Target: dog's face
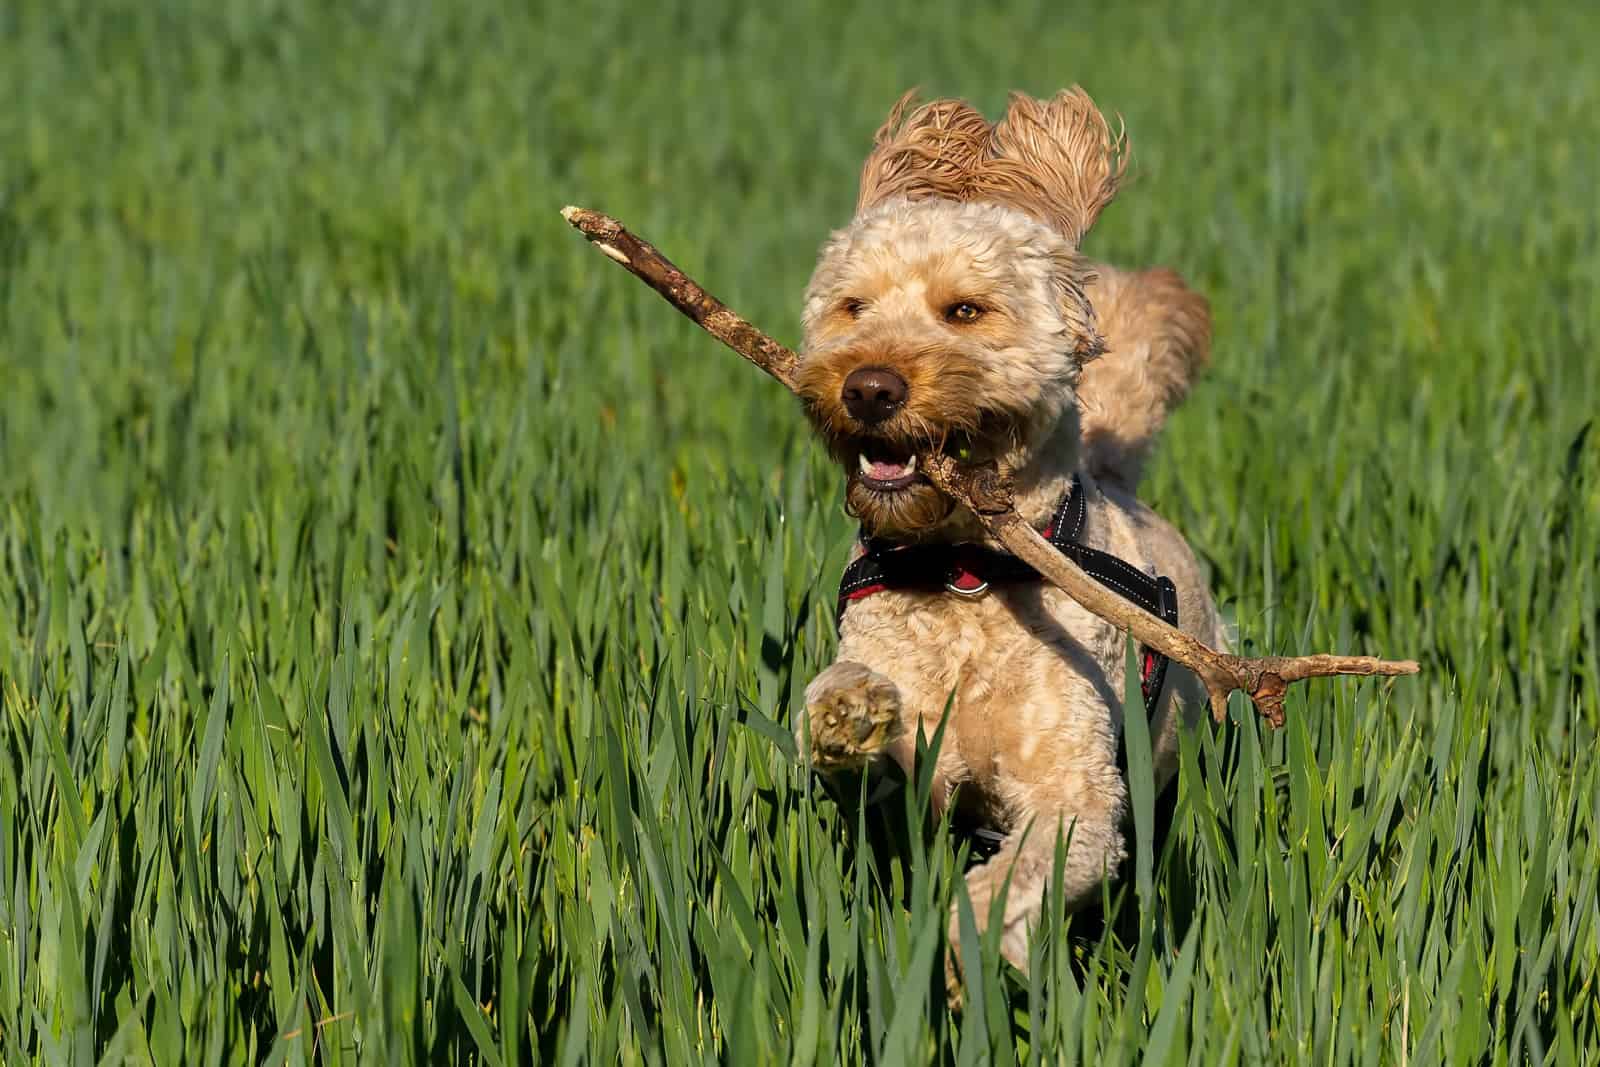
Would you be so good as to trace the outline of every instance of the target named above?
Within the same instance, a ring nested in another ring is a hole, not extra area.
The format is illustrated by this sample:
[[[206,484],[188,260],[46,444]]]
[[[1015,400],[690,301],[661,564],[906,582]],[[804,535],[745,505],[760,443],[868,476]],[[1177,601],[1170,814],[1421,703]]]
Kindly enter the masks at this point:
[[[894,199],[864,214],[828,242],[807,291],[798,388],[808,415],[846,471],[848,506],[874,534],[910,539],[935,538],[951,516],[951,504],[916,471],[915,452],[940,449],[970,463],[997,460],[1015,472],[1027,468],[1063,418],[1075,414],[1074,388],[1081,362],[1095,350],[1092,316],[1082,296],[1083,267],[1072,245],[1058,233],[1020,212],[990,203]]]

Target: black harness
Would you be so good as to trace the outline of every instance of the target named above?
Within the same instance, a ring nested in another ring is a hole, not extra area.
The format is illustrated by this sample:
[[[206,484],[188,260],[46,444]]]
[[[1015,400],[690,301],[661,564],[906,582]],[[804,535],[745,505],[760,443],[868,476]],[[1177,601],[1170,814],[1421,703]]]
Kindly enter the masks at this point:
[[[1030,564],[1005,552],[973,544],[901,545],[862,534],[863,554],[847,566],[840,583],[836,620],[840,625],[850,603],[885,590],[906,590],[948,594],[971,599],[984,596],[993,584],[1041,581],[1041,576]],[[1086,505],[1080,481],[1076,478],[1043,534],[1049,542],[1101,584],[1174,626],[1178,621],[1177,591],[1172,581],[1164,576],[1153,576],[1119,558],[1079,542],[1086,523]],[[1141,645],[1141,690],[1147,715],[1153,715],[1160,699],[1169,661],[1166,656]]]

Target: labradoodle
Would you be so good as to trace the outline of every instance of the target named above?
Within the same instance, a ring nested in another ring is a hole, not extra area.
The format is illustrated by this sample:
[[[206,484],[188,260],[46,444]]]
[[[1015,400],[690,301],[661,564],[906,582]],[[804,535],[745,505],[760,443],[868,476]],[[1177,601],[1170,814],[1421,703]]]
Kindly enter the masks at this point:
[[[820,772],[870,771],[884,760],[910,770],[920,733],[931,739],[948,713],[934,771],[936,814],[948,805],[987,828],[998,849],[965,880],[981,929],[1008,878],[1000,945],[1006,957],[1025,972],[1059,836],[1067,846],[1061,889],[1070,905],[1086,903],[1125,857],[1129,797],[1120,758],[1126,649],[1123,635],[989,542],[972,514],[956,507],[917,474],[915,451],[935,447],[974,462],[996,461],[1014,473],[1018,511],[1101,581],[1211,645],[1223,648],[1226,635],[1199,565],[1182,536],[1135,497],[1141,467],[1161,426],[1209,357],[1208,303],[1170,270],[1125,271],[1086,260],[1079,242],[1117,190],[1127,147],[1081,89],[1043,101],[1016,94],[993,125],[964,101],[902,99],[880,131],[863,169],[857,215],[825,244],[805,297],[800,392],[808,415],[847,474],[847,506],[863,525],[862,539],[841,588],[839,657],[809,684],[799,736]],[[1205,690],[1188,671],[1146,654],[1143,679],[1158,788],[1176,773],[1177,730],[1206,709]]]

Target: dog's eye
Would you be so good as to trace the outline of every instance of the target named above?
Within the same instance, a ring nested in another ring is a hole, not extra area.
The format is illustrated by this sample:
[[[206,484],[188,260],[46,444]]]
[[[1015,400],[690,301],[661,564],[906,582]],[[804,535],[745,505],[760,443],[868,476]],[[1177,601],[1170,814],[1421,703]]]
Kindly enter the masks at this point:
[[[947,321],[956,324],[969,324],[978,320],[984,313],[984,309],[973,303],[964,301],[952,304],[945,309],[944,316]]]
[[[859,298],[848,298],[840,303],[840,308],[845,314],[851,318],[859,318],[866,307],[866,301]]]

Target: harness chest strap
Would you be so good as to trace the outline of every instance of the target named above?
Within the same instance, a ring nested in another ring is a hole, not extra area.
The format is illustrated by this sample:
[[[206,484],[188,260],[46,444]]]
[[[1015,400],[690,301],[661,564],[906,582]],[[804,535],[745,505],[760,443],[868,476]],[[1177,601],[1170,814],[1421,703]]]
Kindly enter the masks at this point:
[[[840,624],[850,603],[885,590],[910,590],[975,598],[984,595],[993,583],[1041,581],[1041,576],[1029,564],[1008,553],[973,544],[902,545],[863,535],[863,554],[847,566],[840,583],[836,620]],[[1050,543],[1101,584],[1172,625],[1178,625],[1178,603],[1175,585],[1166,576],[1154,576],[1109,553],[1080,544],[1086,521],[1086,505],[1080,481],[1076,477],[1043,534]],[[1141,691],[1148,715],[1154,713],[1161,695],[1169,661],[1167,656],[1140,645]]]

